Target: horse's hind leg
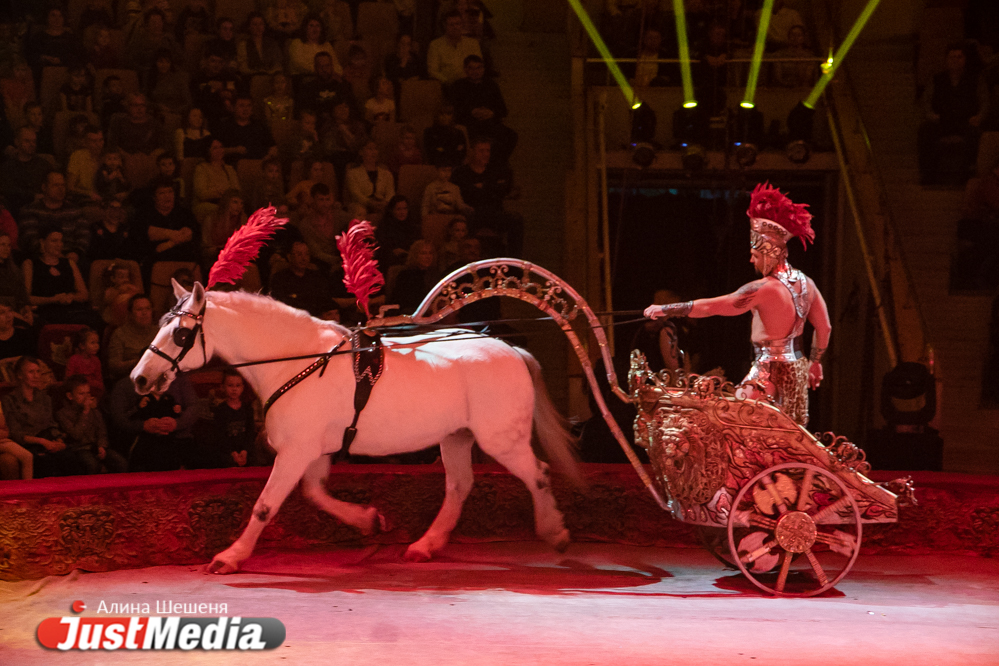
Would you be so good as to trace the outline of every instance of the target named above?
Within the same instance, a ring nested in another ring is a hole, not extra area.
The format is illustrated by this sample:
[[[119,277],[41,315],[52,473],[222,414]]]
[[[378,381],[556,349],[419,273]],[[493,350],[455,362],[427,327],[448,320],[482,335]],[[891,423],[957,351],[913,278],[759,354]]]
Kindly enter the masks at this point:
[[[228,574],[238,571],[242,562],[251,555],[257,541],[264,528],[277,512],[291,491],[302,477],[309,464],[315,459],[312,452],[292,451],[280,451],[276,457],[272,471],[264,488],[255,504],[247,527],[236,541],[228,548],[214,557],[207,570],[208,573]]]
[[[302,479],[302,486],[303,494],[321,509],[344,523],[357,528],[366,536],[386,529],[386,520],[373,506],[364,506],[335,499],[328,494],[325,485],[330,466],[329,456],[322,456],[310,464]]]
[[[446,489],[444,501],[437,516],[428,530],[418,541],[410,545],[405,554],[405,559],[412,561],[426,561],[447,544],[451,532],[457,524],[464,503],[473,485],[473,476],[471,462],[471,451],[474,440],[472,433],[466,428],[446,436],[440,443],[442,461],[445,467]]]
[[[532,495],[537,535],[552,546],[559,552],[565,552],[570,541],[569,531],[564,527],[563,514],[558,509],[552,492],[548,465],[536,458],[530,446],[529,440],[512,442],[506,441],[503,437],[498,440],[478,438],[480,447],[513,474],[523,481]]]

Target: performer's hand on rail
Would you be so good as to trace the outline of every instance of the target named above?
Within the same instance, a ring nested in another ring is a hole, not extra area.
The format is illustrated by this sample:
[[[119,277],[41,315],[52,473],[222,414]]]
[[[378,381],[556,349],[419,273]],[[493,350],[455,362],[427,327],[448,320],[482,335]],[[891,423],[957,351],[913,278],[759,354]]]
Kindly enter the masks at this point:
[[[818,389],[823,379],[823,370],[821,362],[812,362],[809,367],[808,374],[808,384],[811,389]]]
[[[644,311],[644,315],[645,317],[653,320],[664,315],[661,305],[655,305],[655,304],[647,307]]]

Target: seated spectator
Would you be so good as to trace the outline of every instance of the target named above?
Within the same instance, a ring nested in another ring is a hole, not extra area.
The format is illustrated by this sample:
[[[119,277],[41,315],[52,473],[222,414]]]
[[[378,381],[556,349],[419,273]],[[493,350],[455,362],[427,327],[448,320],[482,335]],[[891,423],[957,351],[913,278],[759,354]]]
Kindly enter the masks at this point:
[[[312,258],[308,245],[302,241],[294,241],[288,254],[289,266],[275,274],[271,279],[270,288],[270,295],[277,300],[304,311],[317,318],[335,320],[337,316],[337,309],[335,305],[328,271],[324,272],[311,266]]]
[[[130,238],[130,233],[126,212],[121,202],[112,199],[102,202],[103,213],[101,219],[94,223],[91,228],[91,240],[87,254],[88,262],[103,259],[107,260],[120,258],[137,260],[141,258],[134,243]]]
[[[404,125],[400,130],[400,137],[398,142],[387,157],[386,165],[394,177],[398,177],[400,168],[404,165],[418,165],[423,164],[423,155],[418,145],[416,131],[409,125]]]
[[[89,296],[86,285],[75,261],[63,255],[63,232],[56,227],[50,227],[41,232],[40,252],[35,259],[29,258],[25,260],[22,269],[24,273],[25,285],[31,304],[36,307],[36,312],[41,321],[47,324],[89,324],[93,322],[93,314],[89,307]]]
[[[455,169],[452,178],[453,182],[458,185],[464,200],[475,212],[473,221],[477,229],[488,229],[502,237],[506,237],[507,249],[511,256],[520,256],[523,240],[523,219],[517,214],[504,211],[503,200],[513,193],[513,173],[506,164],[494,164],[490,158],[491,149],[490,142],[485,138],[479,138],[473,142],[468,163]]]
[[[806,25],[801,15],[797,10],[787,7],[784,0],[774,0],[767,32],[767,43],[770,50],[787,47],[789,31],[793,26],[801,26]],[[756,22],[758,27],[762,10],[758,10],[756,14]]]
[[[56,154],[56,157],[61,163],[67,160],[70,155],[77,151],[87,147],[86,133],[90,125],[88,115],[81,113],[70,117],[67,123],[67,129],[63,149]]]
[[[208,51],[203,63],[201,72],[192,78],[191,85],[193,104],[201,110],[205,117],[209,128],[216,128],[222,120],[232,112],[232,105],[237,94],[245,90],[245,85],[237,73],[226,69],[223,55],[216,51]]]
[[[152,264],[159,261],[190,261],[195,262],[200,260],[199,244],[200,234],[199,226],[191,212],[184,208],[176,205],[176,195],[172,181],[161,180],[157,182],[154,192],[154,203],[153,208],[138,212],[135,227],[135,240],[145,245],[143,268],[147,276],[151,270]]]
[[[11,69],[11,76],[0,79],[0,89],[2,93],[8,119],[12,126],[17,127],[21,126],[25,123],[24,112],[25,106],[36,101],[36,88],[33,74],[29,65],[23,59],[16,59],[13,63]]]
[[[204,49],[205,53],[219,54],[223,61],[223,66],[226,71],[234,73],[238,70],[238,52],[236,38],[235,23],[231,17],[222,16],[216,18],[216,35],[206,43]]]
[[[151,154],[166,147],[166,136],[162,125],[158,120],[148,113],[148,104],[145,96],[136,92],[128,97],[128,114],[118,115],[111,119],[108,142],[110,148],[120,150],[130,154],[142,153]]]
[[[153,7],[144,13],[141,28],[134,30],[126,49],[126,56],[131,66],[143,73],[156,66],[156,60],[163,53],[169,54],[172,60],[178,60],[182,54],[182,50],[172,34],[166,30],[166,16],[159,8]]]
[[[100,358],[98,356],[100,349],[100,336],[95,330],[85,327],[76,332],[73,338],[73,353],[67,361],[66,370],[66,377],[77,375],[84,378],[91,389],[89,393],[95,400],[99,400],[104,392],[104,383]],[[136,291],[132,291],[133,296]]]
[[[272,74],[272,94],[264,99],[264,111],[267,124],[272,127],[275,120],[282,121],[292,120],[294,111],[294,100],[290,93],[290,83],[288,77],[281,71]]]
[[[420,238],[421,230],[419,224],[415,222],[410,214],[409,201],[403,195],[395,195],[388,202],[385,209],[385,214],[379,222],[376,229],[376,238],[378,246],[378,257],[380,268],[384,273],[391,266],[405,263],[407,252],[414,242]]]
[[[459,187],[451,182],[453,167],[446,163],[437,165],[437,178],[429,184],[424,191],[421,209],[423,217],[433,214],[457,214],[468,216],[473,214],[473,209],[464,202]]]
[[[773,59],[800,59],[804,62],[774,62],[773,67],[773,79],[775,84],[784,87],[804,87],[813,85],[818,77],[818,69],[814,52],[806,46],[806,32],[804,26],[796,25],[789,29],[787,37],[787,45],[773,53]]]
[[[396,114],[395,91],[392,81],[384,76],[377,80],[375,95],[365,102],[365,119],[368,123],[385,122],[395,122]]]
[[[336,235],[342,230],[335,217],[336,204],[333,193],[326,184],[321,182],[313,185],[310,193],[312,200],[312,210],[298,224],[303,238],[309,248],[311,255],[317,262],[321,262],[327,273],[341,264],[336,244]]]
[[[154,339],[159,329],[158,325],[154,322],[152,304],[147,296],[140,294],[130,297],[128,304],[128,321],[113,331],[109,340],[107,354],[107,362],[109,377],[114,381],[127,376],[139,361],[142,355]]]
[[[369,219],[369,214],[379,218],[388,200],[395,195],[394,178],[389,170],[378,164],[378,147],[375,142],[369,141],[360,149],[361,165],[348,169],[346,176],[346,199],[348,203],[348,211],[351,217],[361,219]]]
[[[506,163],[516,145],[518,137],[517,133],[502,123],[508,112],[502,93],[494,80],[485,78],[485,64],[481,57],[472,55],[465,59],[465,77],[454,82],[449,91],[449,95],[454,105],[457,122],[467,128],[470,138],[487,137],[492,140],[494,153],[493,158],[497,163]]]
[[[332,70],[338,77],[344,72],[338,60],[332,45],[325,38],[325,29],[319,16],[311,15],[305,21],[300,36],[293,39],[288,43],[288,71],[293,77],[312,74],[319,74],[316,58],[320,53],[324,53],[329,57]]]
[[[54,228],[62,230],[60,244],[68,256],[75,261],[86,255],[89,244],[89,224],[82,209],[67,202],[66,180],[62,173],[50,171],[42,184],[42,195],[39,200],[25,207],[21,212],[20,221],[19,244],[23,252],[28,255],[37,253],[40,230],[44,228]]]
[[[233,118],[222,121],[215,133],[215,137],[224,144],[227,161],[233,165],[241,159],[260,159],[277,156],[277,149],[270,131],[266,125],[253,117],[253,100],[248,96],[238,95],[234,103]]]
[[[179,166],[175,157],[168,153],[162,153],[157,157],[156,162],[158,173],[158,180],[168,180],[173,184],[178,201],[184,206],[187,198],[186,185],[184,180],[179,173]],[[147,202],[151,203],[152,199],[152,191],[150,188]]]
[[[105,322],[115,326],[122,326],[128,319],[128,306],[132,297],[142,293],[142,288],[131,281],[131,272],[128,265],[120,262],[112,262],[104,272],[104,282],[107,286],[104,290],[103,297],[104,309],[102,315]],[[103,391],[103,381],[99,385],[100,391],[94,391],[99,398]],[[88,374],[85,368],[77,368],[76,372]],[[91,354],[96,355],[98,349],[94,349]],[[93,381],[91,387],[98,388]],[[88,344],[88,340],[80,340]],[[97,342],[99,347],[99,338]]]
[[[223,193],[231,189],[240,189],[239,180],[235,169],[224,161],[225,151],[224,143],[214,138],[209,147],[209,160],[198,164],[194,171],[193,188],[193,211],[197,219],[201,219],[216,208]]]
[[[178,160],[182,161],[187,158],[196,158],[207,159],[209,147],[213,139],[207,127],[207,122],[204,114],[200,108],[194,107],[186,113],[182,127],[177,129],[175,133],[175,148]]]
[[[450,272],[449,268],[462,258],[461,243],[468,238],[468,225],[465,219],[461,217],[455,217],[448,223],[445,236],[445,242],[438,251],[439,258],[438,263],[441,274],[445,275]]]
[[[12,253],[14,244],[10,235],[5,231],[0,231],[0,298],[9,299],[16,316],[30,326],[33,320],[33,314],[25,287],[22,271],[18,263],[13,260]]]
[[[109,27],[104,25],[93,28],[93,35],[92,42],[87,49],[86,57],[88,63],[94,70],[105,69],[117,69],[121,67],[121,56],[120,49],[112,43],[112,36]]]
[[[245,383],[242,377],[235,369],[229,368],[223,370],[223,379],[220,398],[213,401],[210,413],[210,420],[205,424],[204,435],[201,439],[199,449],[201,460],[195,463],[195,468],[203,468],[212,469],[247,465],[249,453],[253,448],[257,433],[252,401],[246,398]]]
[[[276,0],[268,6],[265,16],[268,28],[283,41],[291,39],[302,30],[302,24],[308,12],[308,7],[299,0]],[[321,29],[321,33],[325,34],[325,29]]]
[[[366,100],[371,96],[372,92],[369,85],[373,74],[370,61],[366,50],[361,45],[353,44],[348,48],[347,61],[343,68],[343,81],[350,84],[355,100]]]
[[[103,133],[99,127],[90,125],[85,129],[86,147],[73,152],[70,156],[67,168],[67,188],[69,193],[87,202],[101,200],[101,195],[95,190],[95,177],[101,166],[104,143]]]
[[[224,193],[220,199],[218,208],[207,215],[202,226],[202,250],[206,265],[212,265],[230,236],[247,221],[247,217],[242,196],[239,190],[232,189]]]
[[[100,110],[102,127],[106,133],[110,127],[111,119],[118,114],[124,114],[128,112],[122,79],[117,75],[110,75],[105,78],[102,84]]]
[[[718,23],[712,23],[708,28],[706,41],[698,50],[698,61],[693,63],[692,72],[698,100],[705,100],[705,110],[712,116],[720,114],[724,111],[727,101],[726,89],[728,77],[728,62],[731,57],[726,27]]]
[[[33,469],[34,457],[32,453],[10,438],[10,432],[1,408],[0,408],[0,455],[13,459],[17,475],[9,478],[5,475],[2,479],[7,480],[19,479],[24,480],[31,480],[34,474]]]
[[[29,355],[37,353],[38,341],[29,328],[15,326],[16,312],[15,308],[16,302],[8,296],[0,296],[0,359]]]
[[[312,211],[312,198],[311,191],[314,185],[323,181],[324,173],[324,163],[319,160],[309,160],[304,163],[305,171],[305,178],[297,183],[287,194],[286,198],[288,205],[300,215],[306,215]]]
[[[397,37],[395,51],[386,55],[383,68],[386,77],[395,84],[397,95],[402,81],[423,77],[427,75],[425,64],[419,54],[415,52],[411,35],[401,32]]]
[[[414,242],[409,250],[405,267],[398,275],[392,293],[386,303],[400,305],[399,314],[412,314],[430,291],[437,283],[439,279],[436,267],[436,255],[432,244],[428,241],[420,239]]]
[[[109,199],[113,199],[124,202],[131,192],[131,186],[125,178],[122,154],[117,151],[111,150],[104,153],[101,166],[94,179],[95,200],[101,201]]]
[[[126,472],[127,462],[122,455],[110,448],[105,422],[97,407],[97,398],[92,393],[88,378],[81,374],[69,375],[64,383],[66,402],[56,415],[57,424],[65,436],[67,451],[75,457],[80,466],[80,473],[91,475],[105,471],[115,473]]]
[[[337,178],[337,182],[342,186],[345,182],[347,165],[359,161],[359,154],[362,148],[369,140],[363,123],[354,117],[349,101],[343,100],[336,104],[333,110],[332,122],[328,123],[322,137],[322,153],[333,163]]]
[[[287,171],[293,162],[300,160],[306,161],[314,159],[319,159],[322,155],[320,140],[317,130],[317,116],[313,110],[305,109],[299,113],[299,121],[279,148],[279,153],[283,168]]]
[[[129,378],[125,377],[115,385],[110,402],[110,414],[120,432],[132,435],[134,442],[128,468],[130,472],[168,471],[177,469],[194,456],[189,455],[195,450],[192,427],[200,417],[197,395],[185,374],[177,376],[164,393],[151,393],[142,397],[136,394]]]
[[[353,112],[355,101],[351,86],[343,80],[341,72],[329,53],[321,52],[314,57],[315,77],[304,81],[298,86],[299,92],[296,104],[299,108],[314,110],[323,123],[334,117],[334,108],[342,103],[347,103]]]
[[[955,44],[948,49],[946,69],[933,77],[930,85],[924,93],[927,105],[927,119],[919,128],[918,149],[921,185],[937,184],[941,159],[951,158],[960,173],[952,175],[956,180],[965,181],[977,141],[976,133],[987,103],[987,90],[981,78],[967,67],[966,53],[961,45]]]
[[[28,37],[25,47],[25,51],[28,62],[33,67],[37,74],[36,78],[40,80],[42,68],[50,66],[68,66],[81,60],[82,50],[75,34],[66,26],[64,10],[57,6],[49,8],[46,13],[46,25]]]
[[[288,205],[284,190],[284,183],[282,175],[280,161],[276,158],[267,158],[261,164],[262,177],[256,184],[250,200],[250,209],[254,211],[271,206],[276,208],[279,216],[285,216],[288,212]]]
[[[89,27],[93,25],[108,27],[115,25],[115,21],[110,11],[110,4],[108,0],[87,0],[86,6],[80,14],[77,24],[77,28],[81,34]]]
[[[47,174],[53,169],[50,162],[36,153],[36,132],[29,127],[22,127],[15,133],[14,154],[0,165],[0,192],[6,199],[11,211],[19,211],[33,201],[36,193],[40,190]]]
[[[435,116],[434,124],[424,130],[423,141],[423,149],[428,163],[435,165],[447,165],[455,167],[464,163],[467,151],[467,138],[465,134],[455,123],[455,111],[452,105],[447,104],[442,106]]]
[[[666,57],[663,51],[663,36],[660,30],[654,27],[647,27],[637,53],[634,78],[634,85],[639,88],[650,86],[666,86],[670,84],[669,70],[664,63],[655,62]]]
[[[46,114],[41,104],[34,102],[29,102],[25,105],[23,114],[25,122],[25,127],[34,130],[36,137],[36,149],[38,153],[46,155],[55,155],[52,127]]]
[[[192,99],[189,75],[184,71],[177,68],[177,55],[168,49],[161,49],[156,52],[147,78],[146,89],[149,99],[161,114],[166,113],[181,115],[192,106]]]
[[[237,60],[239,64],[239,73],[245,77],[260,75],[274,74],[281,71],[283,58],[280,46],[276,41],[266,34],[266,23],[263,15],[255,11],[248,14],[246,22],[248,37],[237,44]]]
[[[69,79],[60,89],[60,110],[87,113],[91,113],[93,109],[93,86],[89,79],[89,75],[85,66],[77,64],[69,68]]]
[[[322,4],[323,8],[319,15],[327,29],[327,37],[334,43],[350,41],[354,36],[354,24],[349,3],[342,0],[323,0]]]
[[[207,7],[207,0],[187,0],[186,6],[179,12],[175,25],[175,35],[179,44],[184,45],[188,37],[192,35],[206,35],[211,33],[212,27],[212,19],[211,14]]]
[[[481,58],[482,54],[479,42],[472,38],[463,36],[464,20],[459,11],[454,10],[447,13],[444,17],[444,35],[432,41],[429,46],[427,53],[427,69],[429,76],[438,79],[443,85],[448,86],[463,76],[465,58],[471,55],[475,55]]]

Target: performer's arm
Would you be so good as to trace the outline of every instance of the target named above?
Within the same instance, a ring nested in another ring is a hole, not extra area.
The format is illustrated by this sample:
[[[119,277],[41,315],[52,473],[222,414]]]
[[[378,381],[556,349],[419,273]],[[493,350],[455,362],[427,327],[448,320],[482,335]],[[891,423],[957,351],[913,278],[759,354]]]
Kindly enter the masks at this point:
[[[736,292],[723,296],[661,306],[657,305],[650,305],[644,312],[645,316],[654,319],[661,317],[679,317],[688,316],[694,318],[701,318],[713,316],[735,316],[743,314],[751,309],[757,304],[757,300],[768,281],[764,278],[744,285]]]
[[[810,279],[810,284],[816,296],[809,310],[808,320],[814,328],[810,357],[811,363],[809,369],[809,386],[813,389],[818,388],[823,378],[823,371],[821,360],[828,346],[831,333],[831,324],[826,303],[821,294]]]

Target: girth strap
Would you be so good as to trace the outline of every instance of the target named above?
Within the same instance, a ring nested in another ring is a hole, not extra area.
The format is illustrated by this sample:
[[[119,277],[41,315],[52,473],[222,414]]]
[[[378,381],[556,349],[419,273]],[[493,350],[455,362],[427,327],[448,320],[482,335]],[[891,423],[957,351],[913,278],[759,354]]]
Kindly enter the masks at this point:
[[[349,457],[349,449],[357,433],[357,423],[361,412],[368,402],[374,385],[380,377],[384,368],[384,349],[380,336],[375,332],[364,330],[364,335],[369,338],[366,344],[361,344],[361,331],[355,331],[351,336],[351,345],[355,349],[353,363],[355,382],[354,405],[354,414],[351,424],[344,431],[341,449],[337,453],[334,460],[338,463],[346,461]]]

